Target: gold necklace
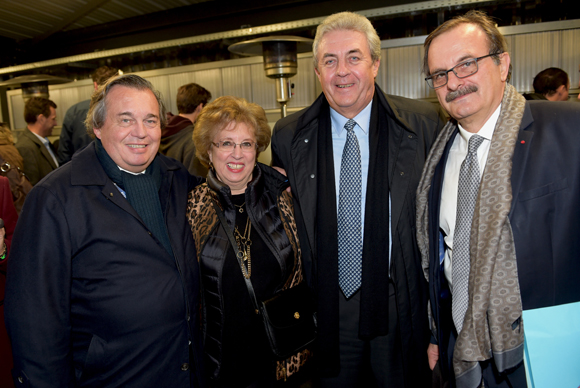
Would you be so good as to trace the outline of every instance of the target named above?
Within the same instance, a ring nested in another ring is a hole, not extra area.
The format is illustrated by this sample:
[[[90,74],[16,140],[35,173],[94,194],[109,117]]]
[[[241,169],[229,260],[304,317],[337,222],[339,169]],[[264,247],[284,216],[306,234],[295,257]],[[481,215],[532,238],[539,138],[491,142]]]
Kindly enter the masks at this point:
[[[234,204],[234,206],[238,208],[239,213],[244,213],[243,205],[244,207],[245,203],[245,201],[242,205],[238,205]]]
[[[248,216],[244,234],[240,234],[239,230],[237,226],[235,227],[234,234],[241,258],[242,259],[241,268],[244,278],[249,279],[251,275],[251,257],[250,248],[253,242],[250,240],[251,226],[251,222]]]

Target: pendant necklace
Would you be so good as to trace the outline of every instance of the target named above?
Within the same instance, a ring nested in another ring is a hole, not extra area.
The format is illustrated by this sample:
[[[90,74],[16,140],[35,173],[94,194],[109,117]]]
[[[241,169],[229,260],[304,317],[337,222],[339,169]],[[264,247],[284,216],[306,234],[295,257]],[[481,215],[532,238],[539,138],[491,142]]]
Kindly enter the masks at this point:
[[[240,257],[242,259],[241,264],[241,268],[244,278],[249,279],[251,275],[251,256],[250,249],[252,242],[250,239],[251,227],[251,222],[248,216],[243,236],[239,231],[238,227],[236,225],[234,232],[235,239],[238,246]],[[240,213],[242,212],[240,208]]]

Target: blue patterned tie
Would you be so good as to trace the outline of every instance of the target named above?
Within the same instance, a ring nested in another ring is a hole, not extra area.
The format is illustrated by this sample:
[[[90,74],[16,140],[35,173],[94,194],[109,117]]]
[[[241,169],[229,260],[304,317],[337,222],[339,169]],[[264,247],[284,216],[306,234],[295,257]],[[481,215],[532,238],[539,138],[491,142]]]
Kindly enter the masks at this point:
[[[362,263],[362,250],[361,197],[362,185],[361,160],[359,144],[353,129],[356,124],[355,120],[349,119],[345,125],[347,137],[342,156],[340,178],[338,217],[338,246],[339,268],[339,285],[347,299],[354,294],[360,287],[361,283]]]
[[[469,297],[468,291],[469,283],[470,261],[470,237],[473,217],[480,181],[480,176],[479,165],[477,155],[477,150],[482,143],[484,138],[478,135],[474,135],[469,139],[468,148],[468,152],[465,159],[461,165],[458,184],[458,189],[456,221],[453,240],[452,265],[452,316],[458,334],[461,332],[464,318],[468,307]]]

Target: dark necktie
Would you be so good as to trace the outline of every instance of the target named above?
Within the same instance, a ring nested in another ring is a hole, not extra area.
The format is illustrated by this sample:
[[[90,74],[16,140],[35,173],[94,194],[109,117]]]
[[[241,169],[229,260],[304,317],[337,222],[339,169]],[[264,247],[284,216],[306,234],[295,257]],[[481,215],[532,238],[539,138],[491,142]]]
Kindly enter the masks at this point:
[[[349,119],[345,125],[347,137],[342,156],[340,178],[338,217],[338,246],[339,268],[339,285],[347,299],[354,294],[360,287],[361,283],[362,263],[362,242],[361,205],[362,185],[361,160],[359,144],[353,129],[356,124],[355,120]]]
[[[457,334],[461,332],[464,318],[468,305],[468,295],[470,264],[470,238],[473,215],[477,198],[480,180],[480,173],[477,155],[477,149],[483,143],[484,138],[478,135],[474,135],[469,139],[467,156],[461,165],[458,184],[458,188],[456,222],[453,240],[452,265],[452,313],[453,321],[457,330]]]

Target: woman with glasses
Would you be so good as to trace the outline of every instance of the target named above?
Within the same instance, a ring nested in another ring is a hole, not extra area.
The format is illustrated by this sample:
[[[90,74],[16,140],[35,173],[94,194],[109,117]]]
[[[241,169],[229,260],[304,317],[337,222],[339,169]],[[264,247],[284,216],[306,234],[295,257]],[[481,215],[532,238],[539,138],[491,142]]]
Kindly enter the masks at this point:
[[[190,193],[187,212],[196,245],[201,270],[203,293],[205,364],[211,387],[269,387],[275,385],[276,380],[285,380],[296,372],[306,361],[310,354],[307,350],[297,354],[284,361],[275,362],[261,318],[256,312],[246,282],[250,281],[258,301],[268,300],[277,292],[297,285],[303,281],[301,254],[294,217],[291,194],[287,192],[288,183],[287,178],[266,165],[257,162],[258,155],[267,148],[272,135],[264,111],[260,106],[232,96],[225,96],[217,99],[206,106],[196,121],[193,138],[197,157],[209,170],[206,183],[197,187]]]

